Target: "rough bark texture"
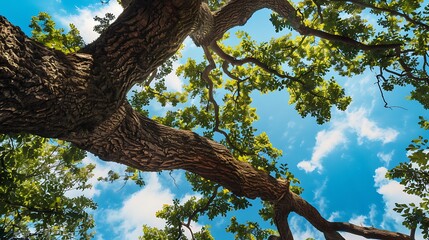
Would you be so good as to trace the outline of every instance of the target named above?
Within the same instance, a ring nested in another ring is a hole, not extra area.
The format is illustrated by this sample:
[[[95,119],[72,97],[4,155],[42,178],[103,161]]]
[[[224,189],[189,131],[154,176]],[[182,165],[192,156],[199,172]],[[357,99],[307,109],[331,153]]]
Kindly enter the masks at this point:
[[[137,0],[126,2],[127,7],[123,13],[96,41],[86,47],[79,53],[67,55],[47,48],[29,39],[17,28],[13,26],[4,18],[0,16],[0,133],[19,133],[23,132],[67,140],[105,160],[118,162],[145,171],[156,171],[172,169],[184,169],[214,181],[229,189],[237,195],[269,201],[275,205],[276,212],[275,221],[280,233],[279,239],[293,239],[286,219],[290,212],[296,212],[325,234],[327,239],[343,239],[337,231],[345,231],[368,237],[383,239],[410,239],[407,235],[369,228],[365,228],[346,223],[331,223],[324,219],[313,206],[289,190],[289,182],[272,177],[243,162],[237,161],[224,146],[191,132],[173,129],[159,124],[135,112],[125,100],[125,94],[134,83],[142,81],[164,61],[174,54],[187,35],[191,35],[198,44],[208,46],[233,26],[244,24],[254,12],[262,8],[270,8],[289,18],[299,33],[303,29],[290,2],[277,0],[231,0],[223,9],[211,14],[206,5],[201,5],[201,1],[175,0]]]

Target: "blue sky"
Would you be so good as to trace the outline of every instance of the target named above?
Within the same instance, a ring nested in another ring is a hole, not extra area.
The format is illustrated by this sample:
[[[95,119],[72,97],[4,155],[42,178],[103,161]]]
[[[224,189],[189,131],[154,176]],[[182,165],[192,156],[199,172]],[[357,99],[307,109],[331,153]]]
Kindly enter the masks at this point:
[[[384,179],[385,172],[401,161],[407,160],[405,148],[412,139],[425,133],[417,126],[418,116],[427,114],[417,103],[406,100],[407,88],[398,88],[394,93],[384,93],[390,105],[400,106],[404,108],[385,109],[376,84],[375,73],[368,70],[363,74],[349,79],[343,78],[337,79],[346,87],[346,93],[353,97],[353,102],[345,113],[334,110],[331,122],[318,126],[314,118],[302,119],[291,106],[287,105],[288,99],[287,93],[279,92],[262,95],[258,93],[253,94],[254,104],[261,119],[255,124],[259,130],[267,132],[274,145],[285,153],[280,161],[287,162],[292,172],[300,179],[304,198],[317,207],[326,218],[337,221],[349,221],[359,225],[379,227],[397,231],[407,231],[401,226],[402,218],[392,210],[395,202],[419,202],[418,198],[404,194],[398,182]],[[144,176],[147,184],[143,189],[130,184],[114,183],[100,183],[95,180],[97,176],[105,176],[110,169],[120,171],[126,167],[117,164],[100,161],[89,154],[84,163],[98,163],[93,181],[94,189],[82,193],[95,199],[99,205],[98,210],[94,212],[97,234],[95,239],[134,239],[142,233],[141,227],[144,223],[154,227],[163,227],[165,223],[153,215],[165,204],[171,203],[174,197],[183,201],[198,194],[191,191],[189,185],[185,182],[181,171],[174,171],[171,176],[167,173],[159,174],[149,173]],[[73,22],[80,31],[86,42],[92,42],[98,35],[92,31],[95,22],[91,19],[96,15],[103,16],[107,11],[119,15],[121,8],[114,0],[104,5],[97,0],[22,0],[18,1],[3,1],[0,13],[29,34],[29,24],[31,17],[42,11],[50,13],[59,26],[64,27]],[[273,36],[278,36],[268,21],[269,11],[260,11],[241,29],[250,32],[253,38],[260,41],[268,40]],[[289,220],[296,239],[304,239],[308,237],[323,239],[320,234],[300,217],[292,215]],[[233,236],[224,232],[228,218],[217,218],[211,222],[204,219],[194,225],[195,230],[206,224],[212,225],[212,231],[216,239],[231,239]],[[258,220],[257,208],[234,213],[240,221]],[[202,52],[188,38],[185,42],[184,56],[200,56]],[[180,90],[183,80],[170,74],[167,84],[171,90]],[[149,108],[154,113],[160,114],[166,110],[155,104]],[[344,233],[346,239],[362,239]],[[71,196],[82,194],[81,192],[69,192]],[[267,227],[268,223],[260,223]]]

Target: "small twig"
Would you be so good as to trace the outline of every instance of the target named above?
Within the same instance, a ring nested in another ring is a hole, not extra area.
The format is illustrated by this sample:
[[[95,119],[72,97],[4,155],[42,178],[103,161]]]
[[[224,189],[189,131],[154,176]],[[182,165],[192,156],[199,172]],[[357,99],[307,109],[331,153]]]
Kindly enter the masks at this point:
[[[212,195],[211,195],[206,204],[202,207],[195,210],[188,218],[188,219],[187,223],[182,222],[181,225],[184,226],[190,231],[192,239],[195,240],[195,238],[192,229],[190,225],[193,219],[199,213],[201,214],[208,210],[208,209],[213,201],[217,195],[220,185],[216,185],[214,188]]]
[[[381,67],[380,68],[380,72],[377,76],[376,74],[377,81],[376,83],[379,89],[379,91],[381,95],[382,99],[384,103],[384,107],[387,108],[391,109],[396,108],[400,108],[406,110],[407,110],[406,108],[398,106],[389,106],[389,105],[386,100],[384,95],[383,90],[380,84],[380,80],[387,82],[387,81],[383,75],[383,71]]]
[[[396,52],[398,59],[398,61],[402,68],[403,68],[406,75],[408,77],[415,80],[420,81],[425,81],[428,85],[429,83],[429,77],[423,77],[425,78],[418,77],[413,75],[412,70],[413,69],[409,67],[401,57],[400,54],[401,52],[399,46],[397,49],[396,47]]]
[[[173,170],[170,170],[169,172],[169,176],[173,179],[173,183],[176,187],[177,189],[178,187],[176,180],[172,175]]]

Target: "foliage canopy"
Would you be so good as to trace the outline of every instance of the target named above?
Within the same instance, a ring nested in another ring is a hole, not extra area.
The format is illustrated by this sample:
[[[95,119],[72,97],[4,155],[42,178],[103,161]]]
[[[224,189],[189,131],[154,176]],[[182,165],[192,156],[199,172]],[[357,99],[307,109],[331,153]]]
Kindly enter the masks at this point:
[[[302,117],[313,116],[320,125],[330,120],[332,107],[344,111],[352,100],[335,78],[356,76],[369,68],[377,71],[378,86],[386,107],[390,107],[383,95],[383,91],[391,91],[400,86],[411,86],[410,99],[417,100],[425,109],[429,108],[428,43],[429,25],[429,6],[423,6],[421,1],[388,1],[338,0],[327,2],[304,0],[288,4],[298,11],[286,15],[281,9],[272,14],[270,20],[277,32],[291,32],[265,42],[256,42],[248,33],[241,31],[235,32],[237,43],[234,47],[228,44],[231,39],[229,32],[207,45],[202,44],[192,35],[197,44],[201,44],[204,51],[204,59],[189,59],[177,69],[177,75],[186,80],[182,91],[176,92],[168,91],[165,83],[167,75],[173,71],[173,62],[182,56],[179,51],[139,84],[141,91],[135,91],[130,101],[134,109],[147,116],[151,115],[145,108],[154,101],[175,107],[162,116],[151,116],[159,123],[176,128],[200,132],[204,137],[217,140],[228,148],[235,159],[248,163],[256,169],[276,178],[290,181],[292,193],[300,194],[299,180],[289,171],[287,164],[279,162],[282,152],[273,145],[265,132],[261,132],[253,126],[259,117],[252,103],[252,94],[258,92],[265,94],[276,91],[288,91],[290,102]],[[68,198],[63,193],[70,189],[87,189],[93,165],[80,166],[85,153],[65,143],[26,135],[10,136],[2,135],[0,139],[1,175],[1,201],[8,204],[0,208],[3,234],[28,236],[33,223],[38,234],[49,228],[52,235],[91,237],[89,230],[94,224],[86,209],[96,207],[93,201],[84,197]],[[217,216],[224,216],[230,211],[249,208],[250,203],[247,198],[236,195],[214,181],[208,180],[188,171],[185,176],[195,191],[201,194],[201,199],[192,198],[183,203],[176,200],[158,212],[157,216],[166,220],[167,224],[164,230],[143,226],[144,239],[186,239],[183,229],[190,229],[194,239],[213,239],[207,225],[199,232],[193,232],[189,224],[204,215],[211,219]],[[419,136],[408,148],[410,162],[401,164],[387,173],[390,178],[400,178],[406,192],[420,196],[423,200],[420,206],[398,203],[396,210],[405,216],[404,225],[412,230],[411,237],[419,225],[427,238],[429,230],[427,184],[428,154],[427,139]],[[85,46],[76,27],[71,24],[69,33],[57,28],[47,13],[41,13],[31,21],[33,38],[49,47],[67,53],[75,52]],[[274,230],[261,228],[258,223],[249,221],[242,225],[233,217],[227,231],[234,233],[236,239],[264,239],[278,233]],[[259,212],[262,219],[275,223],[275,210],[272,203],[264,201]],[[220,12],[229,5],[239,1],[224,1],[210,0],[207,5],[211,10]],[[101,23],[94,30],[104,34],[114,15],[94,18]],[[137,169],[128,168],[124,180],[133,179],[139,186],[144,184]],[[111,172],[104,180],[111,181],[121,178],[118,173]],[[33,169],[35,165],[41,168],[29,177],[22,170]],[[423,128],[428,129],[428,122],[422,118],[420,123]],[[51,207],[44,210],[38,203]],[[244,22],[251,16],[243,16]]]

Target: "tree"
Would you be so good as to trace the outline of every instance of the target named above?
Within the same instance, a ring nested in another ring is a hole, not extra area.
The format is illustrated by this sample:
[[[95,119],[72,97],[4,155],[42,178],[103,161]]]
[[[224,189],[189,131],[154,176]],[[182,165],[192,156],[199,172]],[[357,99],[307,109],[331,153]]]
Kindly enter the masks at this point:
[[[33,136],[26,134],[8,136],[1,134],[0,139],[0,158],[1,162],[0,179],[0,202],[2,206],[0,210],[0,238],[12,239],[17,238],[34,239],[60,237],[64,239],[90,239],[95,233],[90,229],[94,227],[94,221],[92,215],[88,210],[95,210],[97,206],[93,200],[83,196],[74,196],[70,191],[82,191],[93,187],[89,182],[95,165],[93,164],[84,165],[82,161],[85,156],[85,152],[63,141]],[[75,52],[83,46],[83,41],[74,25],[70,24],[70,31],[66,34],[64,29],[57,29],[54,22],[48,14],[43,12],[31,19],[32,38],[48,47],[56,49],[65,53]],[[119,179],[132,180],[139,185],[145,184],[136,169],[128,168],[123,176],[112,171],[105,177],[100,177],[99,181],[107,181],[112,182]],[[100,18],[101,24],[98,29],[102,29],[112,17],[111,13],[106,16],[107,22]]]
[[[422,200],[421,204],[409,203],[411,204],[396,203],[396,208],[393,209],[401,214],[405,218],[404,225],[411,229],[411,238],[415,235],[416,228],[418,227],[422,230],[424,238],[429,238],[429,219],[428,212],[429,202],[427,184],[429,181],[429,166],[428,162],[429,158],[428,148],[429,150],[428,142],[429,140],[420,136],[417,138],[412,140],[412,143],[406,148],[409,152],[408,158],[411,160],[408,162],[401,163],[397,166],[389,171],[387,176],[390,178],[396,178],[401,179],[401,184],[405,186],[405,192],[419,196]],[[422,117],[420,117],[420,126],[427,131],[429,128],[429,122]]]
[[[258,118],[251,105],[250,91],[259,91],[264,93],[286,89],[291,96],[290,101],[302,116],[311,115],[320,123],[329,121],[332,106],[344,111],[351,100],[335,79],[326,79],[328,72],[334,70],[342,77],[360,73],[366,68],[377,68],[381,93],[403,85],[412,85],[411,98],[420,102],[425,108],[429,108],[427,62],[428,8],[422,8],[418,1],[387,2],[367,1],[305,1],[294,3],[282,0],[240,0],[203,2],[199,1],[166,0],[158,1],[134,0],[121,2],[126,8],[116,21],[105,30],[98,39],[75,53],[66,54],[45,47],[31,40],[4,18],[0,18],[0,132],[8,134],[24,132],[67,141],[108,161],[114,161],[144,171],[184,169],[195,190],[201,192],[205,198],[189,202],[188,206],[173,206],[160,212],[159,216],[172,220],[164,231],[146,228],[145,232],[162,236],[182,237],[181,228],[190,226],[183,219],[196,221],[202,213],[212,217],[233,209],[242,209],[248,206],[247,198],[261,198],[266,206],[261,212],[261,217],[274,221],[280,236],[271,235],[270,239],[293,239],[287,220],[289,214],[293,211],[306,219],[329,239],[345,239],[337,232],[344,231],[369,238],[388,239],[413,239],[409,235],[344,223],[327,221],[319,212],[299,195],[300,189],[293,184],[297,181],[284,165],[277,163],[280,152],[272,146],[266,134],[256,135],[252,123]],[[271,20],[277,30],[288,28],[295,33],[257,45],[247,33],[240,33],[241,44],[233,48],[223,45],[227,30],[246,23],[254,12],[263,8],[274,10]],[[201,64],[191,59],[178,72],[189,81],[184,93],[166,93],[161,80],[171,68],[169,59],[175,55],[186,36],[191,36],[195,43],[203,48],[206,58]],[[141,107],[148,104],[153,97],[162,103],[180,104],[192,98],[199,100],[200,104],[187,106],[183,109],[152,120]],[[232,223],[228,231],[237,232],[237,237],[254,236],[266,237],[273,233],[260,230],[256,224],[250,222],[246,225]],[[131,105],[126,99],[126,92],[136,84],[141,84],[145,90],[135,95]],[[378,26],[372,26],[361,16],[365,12],[379,18]],[[220,105],[213,92],[221,88],[226,92]],[[195,239],[207,239],[207,230],[194,234]],[[220,144],[211,140],[216,134],[223,136]],[[189,131],[203,128],[203,137]]]
[[[95,209],[96,205],[92,200],[82,196],[72,197],[63,195],[68,191],[75,189],[84,190],[91,187],[88,183],[94,164],[83,167],[78,165],[85,155],[83,151],[60,141],[51,144],[47,139],[36,136],[21,135],[12,137],[1,134],[0,139],[0,157],[1,161],[0,176],[1,183],[0,190],[0,236],[4,239],[9,239],[13,237],[19,237],[35,239],[55,237],[59,236],[65,239],[74,239],[76,235],[80,236],[84,239],[90,239],[93,233],[89,230],[95,225],[91,215],[87,213],[87,209]],[[31,173],[27,169],[32,169]]]
[[[1,163],[0,174],[0,201],[1,205],[0,212],[0,237],[3,239],[20,238],[18,237],[34,239],[60,237],[67,239],[73,239],[77,236],[89,240],[94,233],[89,230],[95,225],[92,216],[86,211],[90,209],[96,209],[96,204],[89,198],[82,196],[73,197],[65,195],[71,190],[84,190],[92,187],[88,182],[95,166],[91,164],[82,167],[82,160],[86,155],[84,151],[59,140],[51,140],[36,136],[31,136],[27,134],[13,135],[9,136],[0,134],[0,159]],[[63,29],[56,29],[55,24],[47,13],[41,13],[37,16],[33,17],[31,23],[33,38],[48,47],[60,50],[66,53],[74,52],[84,45],[77,29],[71,24],[71,31],[65,34]]]

